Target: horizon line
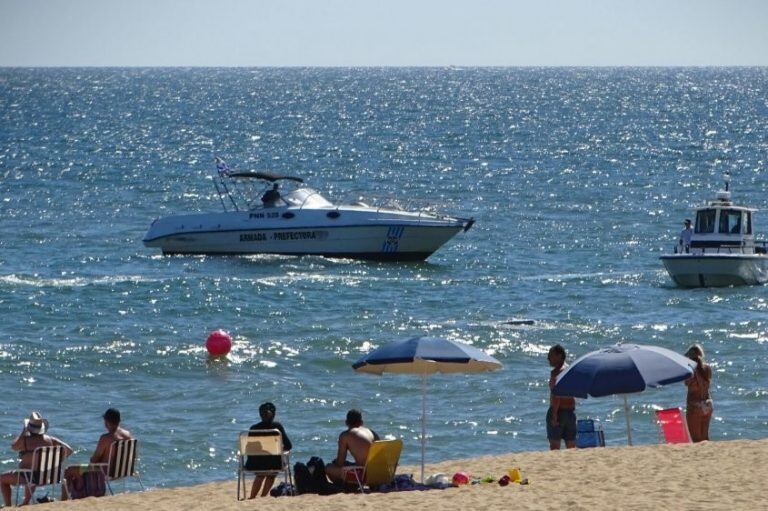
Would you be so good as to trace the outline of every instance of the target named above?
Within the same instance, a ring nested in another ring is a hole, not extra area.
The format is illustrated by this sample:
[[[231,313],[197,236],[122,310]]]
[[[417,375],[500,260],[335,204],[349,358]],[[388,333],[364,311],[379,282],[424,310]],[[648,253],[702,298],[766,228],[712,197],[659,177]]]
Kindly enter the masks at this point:
[[[294,64],[280,65],[203,65],[196,64],[188,65],[181,64],[167,65],[56,65],[6,65],[0,64],[0,69],[452,69],[456,70],[469,69],[540,69],[544,68],[557,69],[625,69],[629,68],[642,69],[699,69],[718,68],[722,69],[735,68],[768,68],[768,64],[623,64],[595,64],[573,65],[569,64],[555,65],[462,65],[458,64],[442,65],[374,65],[370,64],[358,65],[298,65]]]

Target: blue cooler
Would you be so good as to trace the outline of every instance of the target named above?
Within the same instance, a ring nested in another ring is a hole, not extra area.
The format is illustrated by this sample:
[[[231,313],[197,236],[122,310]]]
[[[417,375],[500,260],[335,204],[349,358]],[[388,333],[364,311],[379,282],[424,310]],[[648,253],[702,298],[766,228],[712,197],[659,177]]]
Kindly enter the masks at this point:
[[[601,447],[605,446],[604,432],[602,427],[597,420],[585,419],[583,420],[577,420],[577,426],[576,447],[580,448]]]

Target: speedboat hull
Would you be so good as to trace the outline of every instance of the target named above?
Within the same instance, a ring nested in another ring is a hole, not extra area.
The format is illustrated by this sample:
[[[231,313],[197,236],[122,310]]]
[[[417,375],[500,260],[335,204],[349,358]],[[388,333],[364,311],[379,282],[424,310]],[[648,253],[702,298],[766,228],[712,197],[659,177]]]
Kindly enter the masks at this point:
[[[471,221],[447,217],[427,217],[413,213],[354,210],[305,210],[289,208],[282,208],[272,211],[258,212],[233,212],[213,214],[179,215],[159,219],[154,222],[143,241],[146,246],[160,248],[164,254],[196,254],[235,255],[254,254],[315,255],[329,257],[392,261],[415,261],[424,260],[459,232],[471,227]]]
[[[761,254],[714,254],[708,255],[686,254],[674,254],[660,257],[668,273],[678,286],[690,288],[695,287],[716,287],[763,284],[768,281],[768,256]]]

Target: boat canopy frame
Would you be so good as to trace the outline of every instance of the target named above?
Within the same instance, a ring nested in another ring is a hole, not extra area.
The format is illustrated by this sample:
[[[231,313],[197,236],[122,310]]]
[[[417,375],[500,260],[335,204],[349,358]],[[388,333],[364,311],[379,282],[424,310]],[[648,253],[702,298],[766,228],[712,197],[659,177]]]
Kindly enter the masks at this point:
[[[236,211],[257,209],[259,199],[272,183],[280,181],[288,181],[296,183],[304,183],[303,179],[297,176],[285,175],[269,171],[230,171],[227,167],[224,171],[219,168],[217,174],[213,178],[214,186],[225,213],[229,211],[227,203]],[[246,184],[249,180],[257,180],[267,182],[260,191],[254,193],[254,187]]]

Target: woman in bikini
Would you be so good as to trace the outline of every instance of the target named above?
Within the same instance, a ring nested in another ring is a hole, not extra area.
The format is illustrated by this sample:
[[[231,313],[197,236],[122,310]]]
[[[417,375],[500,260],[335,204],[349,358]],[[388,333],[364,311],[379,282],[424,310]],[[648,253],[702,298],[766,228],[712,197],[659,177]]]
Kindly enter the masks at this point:
[[[694,344],[686,351],[686,356],[697,363],[693,376],[684,382],[688,389],[687,396],[687,424],[693,442],[709,440],[709,426],[713,411],[713,403],[709,392],[712,376],[712,371],[710,366],[704,362],[704,351],[700,344]]]
[[[62,445],[64,457],[68,457],[73,452],[70,446],[57,438],[45,434],[49,423],[37,412],[32,412],[26,420],[22,431],[12,444],[11,448],[19,453],[20,462],[19,469],[28,469],[32,468],[34,450],[39,447],[58,445]],[[2,492],[5,507],[10,507],[12,503],[12,486],[25,482],[23,476],[20,479],[16,469],[0,474],[0,488]],[[25,488],[25,497],[22,505],[28,504],[32,494]]]

